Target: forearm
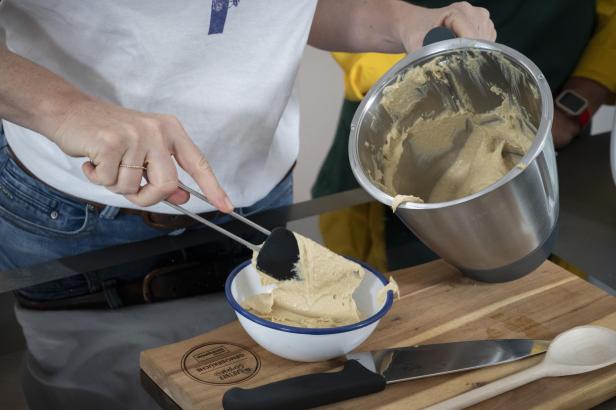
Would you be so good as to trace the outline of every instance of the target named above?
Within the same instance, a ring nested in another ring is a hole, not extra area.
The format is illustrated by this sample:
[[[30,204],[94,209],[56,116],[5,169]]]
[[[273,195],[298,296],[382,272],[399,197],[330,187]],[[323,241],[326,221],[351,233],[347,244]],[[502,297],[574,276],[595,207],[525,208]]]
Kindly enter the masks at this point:
[[[562,90],[572,90],[584,98],[588,101],[588,109],[594,115],[601,105],[608,104],[613,101],[614,95],[606,86],[589,78],[578,76],[572,76],[562,88]],[[556,109],[554,113],[552,132],[554,143],[556,148],[561,148],[570,143],[573,138],[581,133],[581,126],[578,119],[570,116],[560,109]]]
[[[375,52],[398,53],[404,51],[404,46],[401,40],[401,34],[396,30],[400,24],[396,23],[408,13],[420,8],[397,0],[319,0],[308,41],[310,45],[324,50],[333,51],[361,52],[370,51]]]
[[[496,36],[493,24],[486,9],[471,6],[468,2],[458,2],[442,8],[430,9],[409,4],[400,0],[319,0],[309,39],[309,44],[328,51],[396,53],[413,51],[421,47],[423,39],[427,32],[434,27],[443,26],[451,30],[459,37],[466,37],[494,41]]]
[[[50,71],[8,50],[5,46],[0,44],[0,117],[40,133],[51,139],[66,116],[76,103],[92,99],[81,91]]]
[[[38,132],[53,141],[66,155],[90,158],[81,166],[84,173],[92,183],[103,185],[113,192],[123,194],[131,201],[140,206],[150,206],[164,199],[177,203],[188,201],[188,195],[176,187],[178,179],[175,160],[197,183],[210,202],[224,213],[233,210],[233,205],[219,184],[204,155],[190,138],[177,118],[167,115],[134,111],[89,96],[48,70],[13,53],[0,44],[0,117]],[[131,164],[147,164],[148,183],[142,187],[143,170],[121,167],[127,162]]]
[[[614,95],[606,86],[592,79],[579,76],[573,76],[568,80],[563,89],[572,89],[588,100],[588,108],[594,115],[601,105],[612,103]]]

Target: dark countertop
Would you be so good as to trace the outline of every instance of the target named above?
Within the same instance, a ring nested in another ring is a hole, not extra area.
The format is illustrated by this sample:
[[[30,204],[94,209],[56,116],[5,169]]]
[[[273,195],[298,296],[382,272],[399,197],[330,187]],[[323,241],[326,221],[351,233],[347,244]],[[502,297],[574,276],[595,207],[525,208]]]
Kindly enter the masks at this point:
[[[609,158],[610,138],[608,133],[595,135],[577,138],[573,143],[559,153],[557,159],[559,174],[560,210],[560,230],[554,253],[576,267],[616,290],[616,186],[612,177]]]

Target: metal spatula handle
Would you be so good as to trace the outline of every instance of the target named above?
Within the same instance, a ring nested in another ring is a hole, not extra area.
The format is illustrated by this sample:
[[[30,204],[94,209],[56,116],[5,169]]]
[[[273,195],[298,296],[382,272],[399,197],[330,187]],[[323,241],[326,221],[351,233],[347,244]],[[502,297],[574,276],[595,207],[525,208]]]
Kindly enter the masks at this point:
[[[227,214],[238,220],[265,234],[269,236],[271,232],[265,228],[242,216],[238,214],[233,211]],[[179,182],[178,185],[179,188],[191,194],[205,202],[210,204],[205,196],[199,192],[187,186],[181,182]]]
[[[165,200],[164,199],[163,203],[191,218],[217,231],[222,234],[256,252],[260,252],[261,246],[252,243],[226,230],[218,225],[183,207]],[[263,227],[244,217],[232,211],[227,214],[236,219],[269,236],[271,232]],[[206,197],[199,192],[179,182],[177,187],[191,194],[209,204],[209,202]]]
[[[232,239],[240,243],[250,249],[257,252],[260,250],[260,246],[253,244],[234,234],[228,231],[200,216],[176,204],[170,202],[166,200],[162,202],[197,221],[207,226]]]

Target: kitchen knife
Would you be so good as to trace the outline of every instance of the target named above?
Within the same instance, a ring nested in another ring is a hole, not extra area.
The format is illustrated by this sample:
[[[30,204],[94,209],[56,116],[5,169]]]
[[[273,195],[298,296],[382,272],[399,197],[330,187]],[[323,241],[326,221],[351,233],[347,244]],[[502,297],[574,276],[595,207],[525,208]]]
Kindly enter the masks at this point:
[[[468,341],[388,349],[369,352],[352,353],[346,356],[347,361],[341,371],[335,372],[309,374],[268,384],[251,389],[233,388],[228,390],[223,397],[223,407],[228,410],[244,409],[248,410],[283,409],[306,409],[382,391],[387,384],[486,367],[509,362],[532,356],[546,351],[550,341],[525,339],[502,339],[500,340],[488,340]]]

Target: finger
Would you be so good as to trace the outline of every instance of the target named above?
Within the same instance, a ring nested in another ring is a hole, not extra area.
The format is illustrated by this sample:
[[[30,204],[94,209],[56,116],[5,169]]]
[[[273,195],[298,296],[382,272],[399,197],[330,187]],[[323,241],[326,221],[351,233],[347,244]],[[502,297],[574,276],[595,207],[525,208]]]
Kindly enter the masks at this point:
[[[170,202],[180,205],[186,203],[189,199],[189,195],[176,187],[174,191],[170,194],[161,194],[160,188],[149,183],[147,183],[141,187],[137,194],[126,194],[125,196],[128,200],[137,205],[143,207],[151,206],[160,202],[166,199]]]
[[[94,165],[91,161],[87,161],[82,164],[82,171],[90,182],[95,183],[93,184],[101,185],[96,178],[95,171],[95,167]]]
[[[489,19],[490,17],[490,13],[488,9],[481,7],[477,7],[477,10],[480,15],[485,19]]]
[[[123,167],[122,165],[143,166],[146,156],[145,149],[141,148],[136,148],[138,149],[127,152],[123,158],[119,168],[117,181],[114,185],[107,187],[112,191],[121,194],[136,194],[140,189],[142,180],[144,173],[144,169]]]
[[[459,37],[464,37],[494,41],[496,37],[496,32],[488,10],[484,8],[474,7],[466,2],[456,3],[444,9],[446,14],[443,18],[443,25],[453,31]]]
[[[473,24],[470,19],[466,18],[463,14],[456,10],[450,10],[443,20],[443,25],[454,32],[457,37],[476,38],[478,37],[478,30]]]
[[[178,188],[178,189],[167,198],[168,201],[179,205],[186,203],[190,199],[190,195],[186,192]]]
[[[496,30],[492,21],[488,18],[482,25],[482,30],[480,34],[482,37],[490,41],[495,41],[497,36],[497,34]]]
[[[234,207],[226,193],[219,184],[217,179],[206,158],[188,136],[177,136],[174,140],[174,155],[179,164],[195,181],[203,193],[211,204],[223,212],[228,212],[232,211]]]
[[[107,186],[111,186],[115,184],[117,180],[119,171],[119,165],[120,161],[117,157],[107,156],[104,161],[97,164],[91,161],[87,162],[82,165],[82,170],[90,182],[100,185]]]
[[[445,19],[443,25],[454,32],[456,36],[461,37],[493,41],[496,39],[496,33],[493,24],[490,20],[476,24],[472,20],[459,15],[453,15],[450,17]]]
[[[162,150],[156,150],[158,151],[148,152],[146,159],[147,163],[147,183],[139,189],[138,193],[125,195],[128,200],[140,206],[146,207],[158,203],[174,194],[178,189],[178,181],[176,167],[170,155]]]

